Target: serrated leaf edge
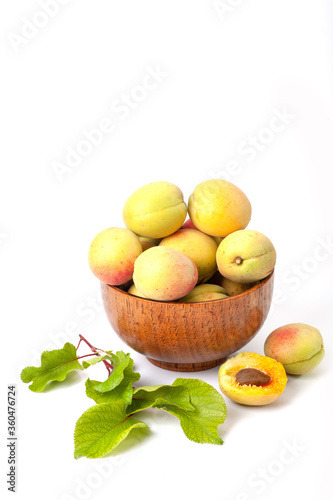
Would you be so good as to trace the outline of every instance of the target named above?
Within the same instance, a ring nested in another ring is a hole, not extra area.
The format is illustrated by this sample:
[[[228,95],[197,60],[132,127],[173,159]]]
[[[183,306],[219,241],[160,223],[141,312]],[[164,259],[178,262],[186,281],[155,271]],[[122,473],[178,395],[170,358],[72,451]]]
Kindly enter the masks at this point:
[[[75,370],[83,370],[83,367],[76,358],[60,364],[56,366],[51,369],[47,370],[41,375],[31,378],[24,380],[23,376],[23,372],[27,370],[32,368],[37,369],[41,368],[43,364],[43,358],[47,354],[57,351],[61,351],[65,349],[67,345],[74,348],[76,353],[76,347],[68,342],[64,344],[63,348],[59,349],[55,349],[50,351],[43,351],[41,355],[41,363],[39,367],[33,366],[28,366],[22,369],[20,376],[22,382],[27,383],[33,382],[29,387],[32,392],[42,392],[48,384],[54,381],[60,382],[65,380],[70,371]],[[41,389],[37,390],[33,389],[33,385],[41,376],[45,376],[45,374],[50,373],[60,367],[73,362],[76,362],[79,366],[67,372],[64,376],[60,376],[46,382]]]
[[[116,445],[100,455],[92,457],[87,457],[87,455],[75,451],[75,441],[77,430],[77,424],[80,419],[88,412],[98,406],[109,405],[114,403],[100,403],[91,407],[84,411],[77,421],[75,426],[74,433],[74,458],[77,459],[82,456],[84,456],[87,458],[100,458],[106,455],[115,449],[119,444],[125,440],[130,432],[135,428],[150,428],[145,422],[133,418],[134,423],[131,427],[127,429],[125,435]],[[117,427],[122,424],[127,420],[133,416],[127,414],[124,419],[107,432],[95,442],[99,441],[104,438],[108,433],[113,431]],[[126,406],[124,402],[124,406]]]

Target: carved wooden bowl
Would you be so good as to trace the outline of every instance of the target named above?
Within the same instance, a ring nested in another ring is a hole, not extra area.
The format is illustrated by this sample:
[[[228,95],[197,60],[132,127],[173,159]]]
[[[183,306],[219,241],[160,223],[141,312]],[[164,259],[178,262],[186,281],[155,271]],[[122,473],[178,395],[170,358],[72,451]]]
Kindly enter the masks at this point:
[[[269,276],[250,289],[236,296],[220,300],[194,303],[160,302],[134,296],[114,286],[102,284],[102,294],[105,311],[113,329],[128,346],[147,357],[154,364],[165,369],[189,372],[208,369],[223,363],[226,358],[246,345],[256,334],[263,324],[269,311],[273,292],[274,271]]]

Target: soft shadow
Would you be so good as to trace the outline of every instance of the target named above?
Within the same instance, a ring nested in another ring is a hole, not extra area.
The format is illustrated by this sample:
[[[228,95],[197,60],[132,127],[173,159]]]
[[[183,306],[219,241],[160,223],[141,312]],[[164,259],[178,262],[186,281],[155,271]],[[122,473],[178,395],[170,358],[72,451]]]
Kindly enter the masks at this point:
[[[47,385],[43,391],[44,392],[55,391],[62,388],[67,387],[73,386],[77,384],[82,383],[82,379],[78,373],[73,371],[74,372],[69,372],[65,380],[63,381],[53,381],[47,384]]]
[[[224,423],[218,426],[218,433],[221,438],[224,442],[227,436],[232,432],[234,432],[234,430],[237,426],[244,418],[244,406],[238,404],[230,400],[226,396],[222,395],[226,404],[227,408],[227,414]]]
[[[104,457],[116,456],[125,453],[130,450],[131,451],[136,448],[137,448],[141,445],[142,441],[144,441],[153,434],[149,428],[135,428],[130,431],[129,435],[113,450]]]

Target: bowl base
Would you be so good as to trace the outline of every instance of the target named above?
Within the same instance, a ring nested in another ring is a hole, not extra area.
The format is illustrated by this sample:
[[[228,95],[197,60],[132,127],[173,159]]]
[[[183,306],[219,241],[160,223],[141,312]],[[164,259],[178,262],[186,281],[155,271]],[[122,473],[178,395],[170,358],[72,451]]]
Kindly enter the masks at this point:
[[[162,361],[154,359],[147,357],[148,360],[153,364],[161,368],[174,371],[185,372],[192,372],[206,370],[215,367],[224,363],[227,359],[227,357],[211,361],[206,362],[190,363],[175,363]]]

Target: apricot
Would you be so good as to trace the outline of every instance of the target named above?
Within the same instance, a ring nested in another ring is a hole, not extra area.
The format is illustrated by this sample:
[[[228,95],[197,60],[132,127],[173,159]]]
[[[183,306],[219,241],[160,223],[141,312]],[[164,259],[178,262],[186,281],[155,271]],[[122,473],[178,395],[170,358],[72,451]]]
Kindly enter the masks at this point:
[[[209,236],[196,229],[181,229],[173,234],[165,238],[160,242],[160,246],[163,246],[173,248],[181,252],[192,260],[196,264],[198,271],[198,282],[201,283],[207,281],[215,272],[217,268],[216,263],[216,256],[217,246],[213,239]]]
[[[218,376],[219,385],[222,393],[234,401],[241,404],[253,406],[265,405],[273,402],[281,395],[287,382],[286,372],[282,364],[271,358],[254,353],[248,352],[242,352],[237,355],[229,359],[220,366]]]
[[[97,234],[91,243],[88,254],[88,260],[90,268],[96,277],[104,283],[111,285],[121,285],[127,282],[132,278],[134,267],[134,263],[136,259],[142,252],[142,247],[139,238],[133,232],[128,229],[112,227],[103,230]]]
[[[135,285],[133,284],[128,290],[128,292],[129,294],[144,298],[148,298],[146,297],[138,291]]]
[[[163,238],[175,232],[182,226],[187,214],[187,208],[183,198],[183,193],[178,187],[171,183],[162,181],[158,181],[143,186],[134,192],[126,201],[123,208],[123,218],[125,226],[140,236],[151,238]]]
[[[229,297],[226,293],[225,289],[220,286],[213,284],[209,284],[205,283],[207,284],[202,284],[198,285],[189,293],[178,301],[182,302],[187,303],[208,301],[215,300],[219,300]]]
[[[235,185],[227,181],[219,179],[213,179],[202,182],[195,188],[188,201],[188,208],[190,217],[195,226],[203,232],[216,237],[224,237],[233,232],[245,228],[249,223],[251,216],[251,205],[245,194]]]
[[[150,248],[144,252],[136,259],[134,267],[133,280],[138,291],[146,297],[153,300],[166,301],[174,301],[187,294],[193,289],[197,282],[198,276],[197,268],[193,261],[178,250],[164,246],[159,246]]]
[[[324,348],[323,339],[318,329],[303,323],[292,323],[278,328],[271,333],[267,338],[264,345],[264,351],[266,355],[271,357],[282,363],[287,373],[295,375],[301,375],[311,371],[318,366],[324,357],[325,353]]]
[[[211,236],[214,240],[216,243],[218,247],[219,245],[224,238],[222,237]]]
[[[221,287],[222,285],[224,289],[225,287],[226,293],[230,296],[234,296],[244,292],[251,288],[256,283],[249,283],[251,284],[245,283],[239,283],[232,281],[227,278],[223,276],[221,278]]]
[[[246,291],[259,282],[250,283],[252,284],[238,283],[230,280],[221,275],[219,271],[217,271],[209,280],[208,282],[211,283],[217,284],[221,286],[225,289],[228,296],[233,296],[237,295]]]
[[[197,228],[191,220],[192,219],[187,219],[183,225],[182,224],[181,229],[197,229]],[[217,245],[218,246],[221,242],[223,239],[223,237],[219,237],[211,236]]]
[[[193,223],[191,219],[187,219],[181,227],[181,229],[197,229],[195,225]]]
[[[220,273],[225,277],[235,282],[245,284],[253,283],[264,278],[272,272],[276,262],[276,251],[271,241],[264,235],[258,231],[250,230],[239,230],[227,236],[221,243],[218,248],[216,256],[217,264]]]
[[[144,251],[151,247],[156,246],[158,245],[160,240],[158,239],[156,239],[144,237],[139,236],[139,239],[141,243],[142,247],[142,251]]]

